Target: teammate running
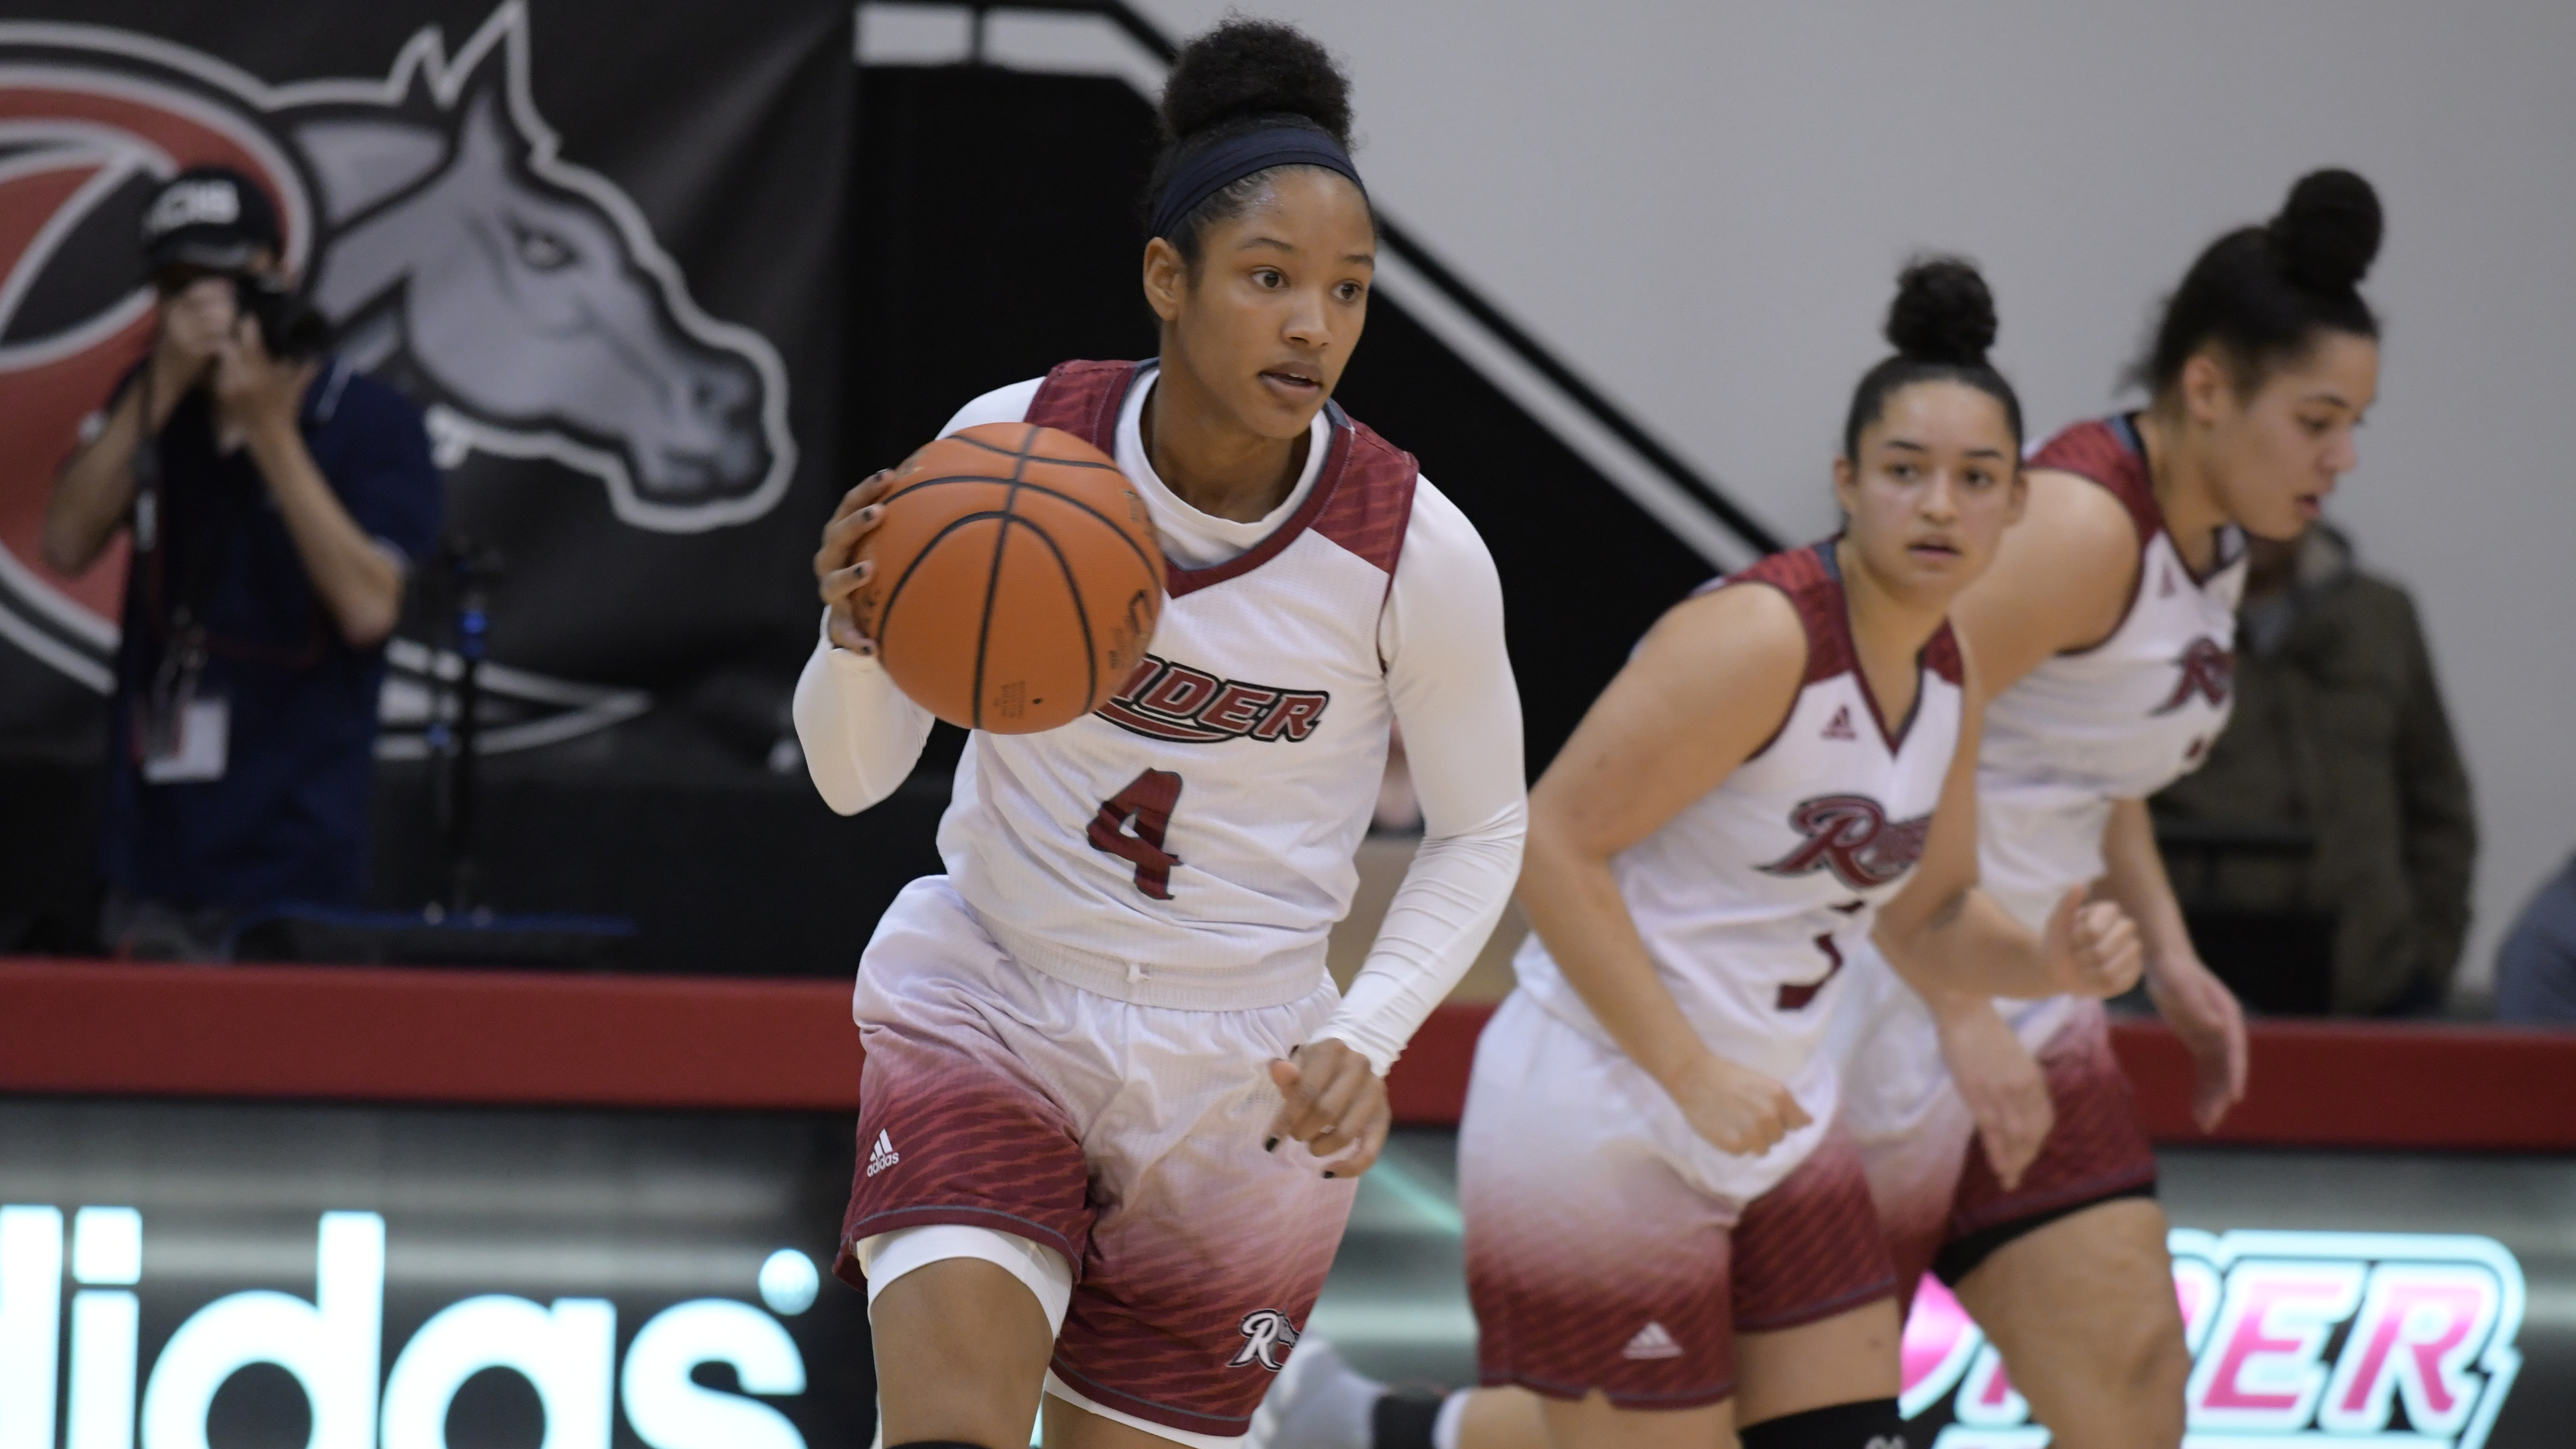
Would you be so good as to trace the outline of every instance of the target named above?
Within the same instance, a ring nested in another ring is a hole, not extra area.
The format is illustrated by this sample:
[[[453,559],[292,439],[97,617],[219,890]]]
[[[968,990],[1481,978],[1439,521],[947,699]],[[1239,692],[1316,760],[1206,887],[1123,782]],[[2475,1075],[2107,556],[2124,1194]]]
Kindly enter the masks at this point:
[[[2377,391],[2377,321],[2356,288],[2376,254],[2383,226],[2374,190],[2354,173],[2329,169],[2301,179],[2274,221],[2224,234],[2202,253],[2168,303],[2139,377],[2153,396],[2145,411],[2071,426],[2031,459],[2029,510],[1952,616],[1992,691],[1979,776],[1984,884],[2020,920],[2037,923],[2067,887],[2097,878],[2140,926],[2150,995],[2196,1059],[2195,1116],[2206,1131],[2243,1095],[2248,1064],[2238,1003],[2196,957],[2156,849],[2144,798],[2196,765],[2227,719],[2244,533],[2295,538],[2355,461],[2353,434]],[[2041,1069],[2010,1053],[1945,1055],[1923,1001],[1863,952],[1836,1032],[1845,1071],[1844,1118],[1859,1144],[1908,1289],[1927,1266],[1951,1286],[2002,1354],[2013,1382],[2062,1449],[2171,1449],[2182,1441],[2188,1361],[2155,1190],[2156,1171],[2096,1002],[2062,998],[1998,1002]],[[1972,1117],[1989,1141],[1987,1159],[1969,1151]],[[2054,1112],[2026,1111],[2042,1080]]]
[[[1233,1444],[1291,1349],[1390,1122],[1382,1075],[1490,934],[1516,878],[1526,817],[1517,696],[1504,648],[1499,580],[1477,533],[1413,463],[1328,401],[1364,324],[1375,253],[1375,220],[1348,153],[1348,84],[1316,43],[1283,25],[1233,20],[1184,48],[1162,99],[1167,141],[1153,180],[1143,288],[1162,325],[1158,361],[1072,364],[972,401],[947,428],[1018,419],[1075,432],[1110,454],[1145,499],[1170,565],[1169,601],[1145,664],[1102,712],[1040,735],[973,735],[938,839],[948,874],[912,882],[885,915],[861,960],[854,1007],[866,1049],[858,1170],[836,1271],[869,1292],[885,1445],[1021,1444],[1044,1391],[1049,1445]],[[873,479],[842,500],[815,561],[829,615],[796,694],[796,721],[819,791],[843,814],[883,799],[913,767],[932,718],[894,689],[848,611],[885,484]],[[1348,909],[1393,721],[1413,744],[1426,837],[1352,991],[1340,996],[1324,970],[1326,931]]]
[[[1898,351],[1864,376],[1852,401],[1834,487],[1847,527],[1838,539],[1767,559],[1669,612],[1603,694],[1535,790],[1521,897],[1535,931],[1516,962],[1521,980],[1480,1041],[1458,1152],[1484,1382],[1521,1387],[1454,1398],[1443,1422],[1416,1411],[1411,1434],[1468,1446],[1718,1446],[1738,1424],[1747,1449],[1855,1449],[1899,1443],[1896,1281],[1854,1147],[1835,1129],[1835,1067],[1822,1042],[1848,954],[1875,931],[1906,970],[1989,1015],[1982,992],[2041,988],[2114,994],[2136,978],[2138,945],[2119,909],[2067,889],[2037,935],[1976,891],[1977,672],[1945,621],[1951,599],[1983,570],[2022,504],[2019,405],[1985,357],[1996,325],[1985,283],[1966,263],[1937,259],[1907,269],[1886,330]],[[1269,1443],[1282,1449],[1398,1442],[1403,1413],[1377,1411],[1375,1387],[1324,1357],[1284,1384]]]

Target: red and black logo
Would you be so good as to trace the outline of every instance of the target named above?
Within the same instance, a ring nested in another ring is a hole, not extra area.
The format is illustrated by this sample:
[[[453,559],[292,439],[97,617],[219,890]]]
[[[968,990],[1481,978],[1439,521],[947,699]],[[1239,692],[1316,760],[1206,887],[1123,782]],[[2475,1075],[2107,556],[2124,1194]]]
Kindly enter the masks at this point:
[[[1328,692],[1293,690],[1229,680],[1148,654],[1141,660],[1120,691],[1095,712],[1101,718],[1131,732],[1161,740],[1191,743],[1217,743],[1239,738],[1270,742],[1302,742],[1316,730],[1331,699]]]
[[[286,269],[338,334],[337,351],[355,368],[399,385],[423,406],[437,461],[488,499],[527,490],[529,479],[567,472],[595,481],[619,521],[650,533],[695,534],[764,517],[785,493],[796,470],[784,362],[767,336],[703,312],[639,206],[618,184],[565,158],[530,86],[532,20],[523,0],[502,0],[459,46],[434,22],[352,74],[297,74],[271,84],[169,39],[125,29],[0,20],[0,439],[0,638],[84,689],[108,692],[127,552],[121,542],[79,579],[52,573],[36,546],[55,471],[79,444],[80,429],[152,343],[156,307],[137,238],[143,209],[160,183],[191,165],[221,163],[253,176],[279,209]],[[485,748],[518,748],[625,718],[646,706],[640,693],[495,671],[503,727],[485,732]],[[399,638],[392,649],[398,679],[419,680],[428,652]],[[415,724],[417,688],[388,692],[389,725]]]
[[[1891,823],[1878,802],[1862,795],[1839,794],[1811,798],[1794,807],[1788,824],[1805,838],[1789,854],[1757,868],[1775,876],[1796,877],[1827,869],[1852,889],[1869,889],[1893,882],[1914,866],[1921,856],[1931,820],[1929,815]]]
[[[2162,715],[2182,709],[2196,697],[2205,698],[2213,708],[2225,708],[2230,695],[2235,665],[2235,654],[2209,637],[2203,636],[2192,640],[2175,662],[2180,674],[2171,696],[2151,714]]]

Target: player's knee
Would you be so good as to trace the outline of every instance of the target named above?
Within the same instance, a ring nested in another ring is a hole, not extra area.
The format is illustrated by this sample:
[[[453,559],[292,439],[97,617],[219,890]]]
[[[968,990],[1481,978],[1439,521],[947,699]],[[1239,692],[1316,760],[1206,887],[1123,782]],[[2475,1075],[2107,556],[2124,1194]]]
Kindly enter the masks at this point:
[[[1919,1449],[1911,1445],[1895,1398],[1887,1398],[1834,1405],[1777,1417],[1743,1428],[1738,1435],[1743,1449]]]
[[[987,1447],[969,1441],[951,1440],[912,1440],[899,1445],[888,1446],[888,1449],[987,1449]]]
[[[2178,1322],[2149,1319],[2120,1346],[2119,1362],[2115,1365],[2120,1383],[2129,1391],[2132,1403],[2149,1403],[2167,1400],[2180,1405],[2192,1363]]]

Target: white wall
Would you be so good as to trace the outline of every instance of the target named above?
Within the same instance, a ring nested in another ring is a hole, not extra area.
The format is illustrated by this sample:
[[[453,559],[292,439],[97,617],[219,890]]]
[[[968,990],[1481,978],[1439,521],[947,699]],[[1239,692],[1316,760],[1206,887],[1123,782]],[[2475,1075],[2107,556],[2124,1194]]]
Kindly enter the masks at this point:
[[[2566,441],[2576,344],[2576,4],[2177,0],[2077,7],[1987,0],[1770,5],[1440,0],[1255,0],[1244,8],[1302,22],[1343,55],[1357,81],[1363,167],[1385,208],[1782,533],[1806,538],[1829,526],[1825,473],[1851,382],[1882,350],[1875,333],[1898,262],[1922,246],[1963,251],[1984,263],[2002,304],[1999,359],[2021,386],[2035,431],[2105,409],[2159,297],[2218,230],[2270,215],[2294,176],[2323,163],[2352,165],[2381,187],[2390,239],[2367,291],[2387,319],[2382,399],[2332,515],[2357,535],[2365,562],[2415,589],[2477,786],[2484,840],[2467,976],[2485,982],[2497,937],[2532,889],[2576,844],[2576,442]],[[1231,0],[1142,0],[1176,34],[1214,22]]]

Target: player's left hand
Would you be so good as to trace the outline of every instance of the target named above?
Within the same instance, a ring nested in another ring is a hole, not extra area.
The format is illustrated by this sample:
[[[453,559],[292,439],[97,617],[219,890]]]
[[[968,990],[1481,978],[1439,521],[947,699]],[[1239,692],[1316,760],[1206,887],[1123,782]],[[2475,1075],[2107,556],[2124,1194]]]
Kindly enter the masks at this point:
[[[2204,1132],[2210,1132],[2245,1095],[2249,1068],[2249,1050],[2241,1006],[2227,986],[2195,958],[2167,957],[2148,978],[2149,996],[2193,1057],[2195,1066],[2194,1119]]]
[[[2053,1126],[2053,1105],[2042,1071],[1987,998],[1961,998],[1935,1004],[1934,1013],[1942,1057],[1973,1119],[1980,1140],[2000,1184],[2011,1191],[2040,1152]]]
[[[1288,1059],[1273,1059],[1268,1070],[1285,1101],[1266,1132],[1265,1150],[1274,1150],[1282,1140],[1302,1142],[1316,1158],[1331,1158],[1323,1175],[1335,1178],[1357,1177],[1375,1163],[1391,1127],[1391,1112],[1385,1086],[1366,1057],[1338,1039],[1325,1037],[1292,1050]]]
[[[2108,900],[2086,903],[2087,887],[2075,885],[2057,905],[2042,935],[2043,969],[2060,992],[2096,999],[2118,996],[2135,986],[2143,967],[2143,952],[2135,924],[2118,905]]]

